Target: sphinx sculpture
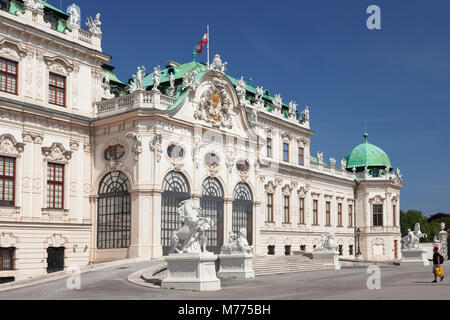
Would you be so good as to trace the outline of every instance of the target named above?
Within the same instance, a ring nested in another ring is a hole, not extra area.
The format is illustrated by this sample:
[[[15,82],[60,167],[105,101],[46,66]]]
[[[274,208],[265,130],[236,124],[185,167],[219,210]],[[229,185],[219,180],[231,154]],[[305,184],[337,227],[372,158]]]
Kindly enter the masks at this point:
[[[336,246],[335,239],[335,235],[334,233],[330,233],[329,235],[322,234],[321,239],[318,245],[316,246],[315,251],[336,251],[337,247]]]
[[[249,244],[247,240],[247,233],[246,229],[241,229],[239,233],[237,234],[232,233],[234,232],[230,232],[230,238],[229,243],[225,244],[222,248],[221,250],[221,254],[249,254],[252,252],[252,248]]]

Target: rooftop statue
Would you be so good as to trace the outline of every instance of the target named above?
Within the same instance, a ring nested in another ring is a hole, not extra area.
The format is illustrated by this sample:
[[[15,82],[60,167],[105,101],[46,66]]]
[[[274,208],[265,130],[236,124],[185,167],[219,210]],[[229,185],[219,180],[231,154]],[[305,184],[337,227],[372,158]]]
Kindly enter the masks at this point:
[[[332,158],[330,158],[329,162],[331,167],[334,168],[336,167],[336,163],[337,163],[336,159]]]
[[[88,26],[90,32],[94,34],[101,35],[102,33],[101,28],[100,13],[97,13],[97,14],[94,20],[92,17],[88,17],[88,21],[86,24],[86,26]]]
[[[184,90],[188,88],[193,90],[197,90],[196,89],[198,85],[198,82],[196,78],[197,74],[197,71],[192,71],[194,72],[186,73],[184,77],[183,76],[182,90]]]
[[[319,243],[315,249],[315,251],[336,251],[337,247],[335,241],[335,235],[333,232],[328,235],[322,234],[321,239]]]
[[[144,90],[145,88],[143,84],[146,74],[146,70],[144,66],[137,68],[137,73],[131,77],[135,78],[134,79],[134,83],[133,81],[130,85],[130,92],[132,93],[135,91],[140,90]]]
[[[255,98],[256,100],[256,104],[260,104],[264,105],[263,102],[263,93],[264,95],[263,87],[259,87],[259,85],[256,89],[256,94]]]
[[[210,66],[210,69],[221,73],[224,74],[226,70],[227,62],[223,63],[220,57],[220,55],[216,54]]]
[[[280,94],[277,94],[274,98],[273,103],[276,110],[281,110],[282,106],[282,99]]]
[[[42,2],[39,0],[24,0],[24,3],[25,7],[30,8],[36,10],[43,10],[44,8],[44,2]]]
[[[319,163],[319,164],[323,164],[324,159],[324,155],[323,152],[318,151],[317,154],[317,159]]]
[[[249,254],[252,252],[252,248],[249,244],[247,238],[247,232],[244,228],[240,230],[239,234],[235,234],[231,231],[230,234],[229,243],[226,244],[222,247],[221,252],[223,254]]]
[[[173,73],[174,72],[170,73],[169,78],[170,87],[173,88],[174,88],[175,82],[175,78]]]
[[[194,200],[190,199],[180,203],[178,209],[178,214],[181,221],[183,221],[183,227],[179,230],[173,233],[171,242],[172,246],[171,253],[185,253],[187,254],[192,253],[209,253],[206,249],[207,240],[205,232],[213,227],[214,227],[214,221],[209,218],[203,218],[199,216],[201,212],[201,208]]]
[[[307,105],[305,109],[301,114],[301,118],[300,122],[303,124],[309,123],[310,119],[309,107]]]
[[[289,104],[289,116],[291,117],[296,115],[296,113],[298,105],[295,101],[291,101]]]
[[[341,168],[342,170],[346,170],[347,166],[347,161],[344,159],[342,159],[341,162]]]
[[[69,19],[67,21],[69,27],[73,28],[78,27],[78,29],[81,25],[81,16],[80,9],[77,5],[73,4],[72,5],[68,7],[66,12],[70,15]]]
[[[236,86],[236,92],[239,100],[239,104],[241,105],[245,105],[246,99],[246,84],[243,77],[241,77],[240,80],[237,81]]]
[[[154,67],[153,78],[153,89],[151,90],[155,90],[157,91],[161,81],[160,70],[161,70],[160,66],[156,66],[158,67]]]
[[[425,238],[427,238],[427,235],[421,232],[419,223],[418,222],[415,226],[414,232],[409,229],[408,232],[408,236],[405,237],[401,239],[402,249],[403,250],[407,250],[420,249],[421,247],[420,243],[420,239]]]

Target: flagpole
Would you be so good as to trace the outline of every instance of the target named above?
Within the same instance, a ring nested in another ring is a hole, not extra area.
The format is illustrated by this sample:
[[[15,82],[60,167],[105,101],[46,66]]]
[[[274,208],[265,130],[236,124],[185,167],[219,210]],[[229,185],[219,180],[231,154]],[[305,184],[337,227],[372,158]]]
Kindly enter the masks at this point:
[[[207,35],[208,39],[207,44],[207,68],[209,71],[210,65],[210,32],[209,23],[207,26]]]

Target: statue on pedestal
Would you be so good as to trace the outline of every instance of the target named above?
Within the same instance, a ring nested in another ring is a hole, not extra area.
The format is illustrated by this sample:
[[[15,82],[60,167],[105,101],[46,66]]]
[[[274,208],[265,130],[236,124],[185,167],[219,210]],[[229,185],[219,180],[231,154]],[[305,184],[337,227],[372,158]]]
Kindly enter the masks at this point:
[[[335,235],[333,232],[328,235],[322,234],[321,239],[319,244],[315,249],[315,251],[336,251]]]

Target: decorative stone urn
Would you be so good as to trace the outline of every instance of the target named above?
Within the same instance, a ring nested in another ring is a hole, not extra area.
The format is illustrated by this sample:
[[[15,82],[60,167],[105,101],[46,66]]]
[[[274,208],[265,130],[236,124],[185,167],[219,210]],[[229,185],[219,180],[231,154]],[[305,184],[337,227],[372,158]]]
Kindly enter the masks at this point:
[[[253,269],[252,262],[253,260],[252,249],[249,245],[247,239],[247,233],[245,229],[242,229],[237,236],[230,231],[230,241],[222,247],[221,252],[219,256],[220,264],[219,277],[224,278],[228,278],[247,279],[256,277]]]
[[[172,235],[172,253],[165,259],[168,265],[168,276],[162,280],[161,287],[165,289],[187,290],[198,291],[216,291],[221,290],[221,283],[216,274],[215,262],[217,261],[217,256],[211,253],[206,250],[207,239],[204,232],[214,226],[213,220],[207,218],[203,218],[199,216],[201,209],[193,200],[186,200],[179,204],[178,213],[184,222],[183,227]]]
[[[334,233],[330,233],[328,236],[324,234],[322,235],[321,240],[319,244],[313,253],[313,260],[314,260],[326,266],[333,266],[335,270],[340,270],[341,268],[339,261],[339,253],[335,241],[335,237]]]

